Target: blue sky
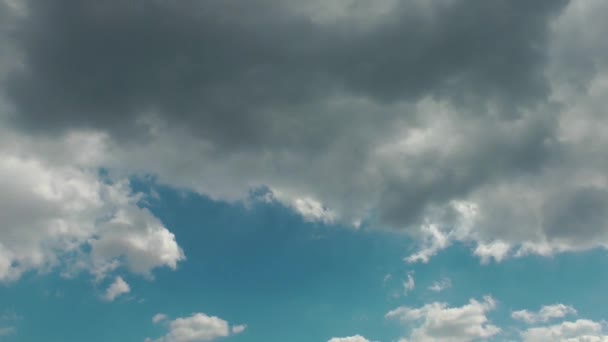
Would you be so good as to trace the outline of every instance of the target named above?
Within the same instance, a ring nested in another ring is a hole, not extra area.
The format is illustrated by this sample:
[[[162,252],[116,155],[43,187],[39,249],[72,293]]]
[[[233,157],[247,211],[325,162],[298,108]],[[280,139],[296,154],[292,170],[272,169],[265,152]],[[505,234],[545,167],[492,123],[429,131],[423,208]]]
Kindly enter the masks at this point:
[[[0,0],[0,341],[289,342],[608,342],[607,289],[608,237],[608,28],[606,0],[375,0],[134,0]]]

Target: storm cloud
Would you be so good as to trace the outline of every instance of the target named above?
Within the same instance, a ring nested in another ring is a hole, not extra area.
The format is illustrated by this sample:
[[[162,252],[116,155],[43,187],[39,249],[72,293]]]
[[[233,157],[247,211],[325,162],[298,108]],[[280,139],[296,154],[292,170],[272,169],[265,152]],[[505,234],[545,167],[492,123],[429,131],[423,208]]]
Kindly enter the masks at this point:
[[[13,73],[4,88],[18,112],[13,121],[28,129],[43,131],[85,127],[125,133],[143,116],[154,114],[171,123],[191,128],[198,137],[210,141],[220,148],[273,147],[278,144],[319,148],[331,142],[331,135],[348,133],[352,125],[370,124],[408,116],[407,112],[391,111],[387,112],[340,113],[329,106],[332,99],[348,96],[365,98],[379,105],[415,100],[426,95],[463,104],[505,106],[506,115],[515,115],[519,108],[536,103],[547,96],[548,86],[542,71],[545,63],[548,22],[564,5],[566,1],[539,1],[534,3],[503,1],[489,3],[480,0],[380,2],[377,6],[386,6],[384,13],[355,16],[357,8],[371,6],[358,1],[313,2],[309,5],[272,0],[238,1],[89,1],[53,0],[27,2],[27,15],[17,22],[11,34],[23,56],[24,67]],[[335,18],[319,18],[330,4],[344,7],[345,14],[336,13]],[[484,115],[483,105],[472,114]]]
[[[601,2],[468,0],[438,1],[378,1],[339,0],[306,2],[264,0],[242,1],[118,1],[32,0],[10,5],[12,15],[1,32],[13,62],[2,65],[3,120],[10,129],[32,141],[54,141],[79,132],[94,132],[99,139],[86,148],[97,157],[84,161],[61,161],[95,169],[101,167],[124,176],[150,174],[163,184],[198,192],[219,200],[244,200],[253,189],[269,188],[269,196],[297,210],[308,219],[402,230],[421,240],[421,248],[432,253],[454,241],[474,241],[477,255],[498,260],[506,256],[584,249],[608,245],[605,209],[608,188],[602,127],[608,127],[602,107],[607,90],[604,51],[598,43],[606,29],[598,18],[580,30],[581,20],[603,6]],[[58,156],[46,153],[54,144],[34,143],[20,149],[56,164]],[[594,53],[593,58],[574,58],[582,48]]]

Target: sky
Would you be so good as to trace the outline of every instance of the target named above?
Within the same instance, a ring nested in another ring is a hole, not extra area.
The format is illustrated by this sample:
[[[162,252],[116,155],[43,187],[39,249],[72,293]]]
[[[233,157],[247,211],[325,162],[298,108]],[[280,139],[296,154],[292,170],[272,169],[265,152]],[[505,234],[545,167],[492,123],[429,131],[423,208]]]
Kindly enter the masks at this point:
[[[601,0],[488,1],[484,0],[233,0],[44,0],[0,0],[0,341],[15,342],[210,342],[430,342],[508,341],[527,342],[608,342],[607,289],[608,243],[608,51],[608,2]]]

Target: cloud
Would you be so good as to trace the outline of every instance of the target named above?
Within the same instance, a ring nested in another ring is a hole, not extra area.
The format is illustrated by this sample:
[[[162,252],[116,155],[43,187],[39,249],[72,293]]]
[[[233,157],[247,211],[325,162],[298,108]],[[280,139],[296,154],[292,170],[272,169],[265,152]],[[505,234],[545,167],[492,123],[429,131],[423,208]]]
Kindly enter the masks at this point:
[[[336,93],[363,94],[379,102],[389,102],[404,98],[416,98],[429,93],[466,102],[467,92],[478,95],[477,99],[494,98],[501,103],[536,101],[548,91],[540,68],[545,62],[544,46],[546,42],[547,22],[566,2],[560,1],[530,5],[501,1],[490,6],[482,1],[433,1],[426,5],[384,1],[387,8],[370,21],[374,7],[359,4],[358,9],[350,10],[348,1],[331,1],[344,15],[329,21],[316,21],[324,3],[317,1],[312,5],[266,0],[229,5],[222,1],[152,2],[141,8],[113,0],[100,5],[94,1],[54,0],[43,2],[26,1],[27,14],[13,26],[17,46],[24,57],[22,69],[12,73],[6,91],[21,114],[14,121],[31,130],[62,129],[66,127],[98,127],[118,132],[135,124],[148,109],[179,124],[189,124],[197,133],[223,148],[259,147],[284,143],[313,147],[326,134],[313,128],[317,119],[310,105],[327,106],[327,99]],[[310,117],[303,121],[284,118],[282,114],[299,115],[298,110],[305,110]],[[54,119],[47,125],[38,124],[42,110]],[[326,127],[331,134],[341,122]],[[495,37],[504,38],[504,44],[495,45]],[[462,25],[462,15],[468,15],[467,25]],[[101,48],[106,54],[95,53]]]
[[[15,281],[25,272],[35,270],[42,272],[58,268],[69,274],[87,269],[99,279],[117,267],[123,266],[136,273],[149,275],[152,269],[164,266],[174,268],[184,256],[173,235],[152,213],[139,205],[142,196],[132,192],[128,181],[124,179],[110,180],[101,178],[96,169],[87,167],[88,159],[95,158],[98,139],[96,135],[69,135],[63,139],[50,142],[30,140],[6,131],[0,149],[0,186],[3,190],[0,194],[0,214],[3,226],[0,232],[0,281]]]
[[[496,301],[487,295],[482,302],[472,299],[466,304],[460,307],[448,307],[447,303],[436,302],[430,303],[418,308],[403,306],[386,313],[386,318],[399,320],[405,324],[413,325],[410,336],[404,340],[414,342],[441,341],[466,342],[481,339],[487,339],[493,337],[502,330],[498,327],[491,324],[486,314],[496,308]]]
[[[432,285],[428,287],[428,289],[434,292],[441,292],[449,288],[452,286],[451,279],[447,278],[443,278],[439,281],[435,281]]]
[[[56,143],[75,133],[99,137],[97,153],[79,155],[89,171],[101,168],[124,177],[151,173],[159,183],[198,192],[215,199],[233,201],[245,199],[252,189],[267,188],[274,199],[298,212],[307,220],[400,230],[414,238],[420,248],[405,259],[409,262],[424,262],[454,243],[463,242],[485,263],[534,253],[543,255],[608,247],[608,181],[605,175],[606,120],[604,112],[608,80],[604,21],[598,15],[607,6],[601,1],[491,2],[478,0],[387,2],[373,6],[357,0],[314,1],[310,2],[262,0],[231,4],[221,1],[153,1],[139,7],[119,0],[104,1],[24,1],[18,10],[2,2],[7,23],[0,32],[2,44],[0,119],[3,126],[31,144]],[[137,246],[169,247],[170,231],[159,229],[118,242],[119,221],[97,245],[99,259],[113,258],[126,249],[131,271],[146,274],[155,265],[174,266],[182,257],[176,248],[138,251]],[[142,211],[120,213],[126,223],[160,225]],[[60,151],[51,161],[64,168],[73,168],[76,161]]]
[[[122,277],[118,276],[115,280],[107,289],[103,298],[108,301],[114,301],[118,297],[124,294],[130,293],[131,291],[129,284],[124,281]]]
[[[104,225],[104,235],[92,242],[93,256],[97,259],[107,260],[122,257],[126,259],[126,267],[136,273],[149,276],[152,269],[161,265],[175,270],[178,262],[184,259],[183,253],[176,243],[174,234],[163,227],[162,223],[155,218],[146,210],[135,210],[131,207],[130,210],[118,210],[113,218]],[[145,227],[145,229],[130,231],[126,229],[131,226]]]
[[[148,338],[146,341],[151,342],[201,342],[214,341],[220,338],[229,336],[232,334],[238,334],[244,331],[246,327],[245,325],[238,325],[230,327],[227,321],[215,316],[209,316],[203,313],[196,313],[191,316],[183,318],[178,318],[169,322],[168,329],[168,333],[164,336],[154,340]]]
[[[239,334],[243,332],[244,332],[247,327],[247,325],[235,325],[234,327],[233,325],[231,329],[232,333],[233,334]]]
[[[543,306],[538,312],[531,312],[527,310],[520,310],[511,312],[511,317],[516,320],[522,321],[528,324],[532,324],[540,322],[547,322],[555,318],[562,318],[568,315],[576,315],[577,311],[573,307],[562,304],[556,304],[552,305]]]
[[[420,243],[422,246],[419,251],[404,258],[404,261],[408,263],[418,263],[416,262],[428,263],[431,258],[440,251],[448,247],[452,242],[449,234],[443,233],[436,224],[428,223],[421,226],[419,234],[420,236]]]
[[[336,215],[326,208],[319,202],[313,199],[309,198],[297,198],[289,205],[304,218],[310,221],[318,221],[328,223],[332,223],[335,219]]]
[[[407,276],[407,280],[403,282],[403,285],[404,295],[408,295],[407,294],[415,289],[415,281],[413,276],[410,272]]]
[[[486,264],[490,262],[491,258],[498,262],[502,261],[508,254],[511,248],[509,244],[502,241],[493,241],[489,243],[479,243],[475,249],[473,253],[480,258],[482,264]]]
[[[336,337],[332,338],[327,342],[370,342],[369,340],[364,337],[360,335],[354,335],[356,336],[344,337]]]
[[[603,334],[603,329],[600,323],[584,319],[580,319],[572,322],[567,321],[559,324],[543,327],[536,327],[525,330],[521,335],[524,342],[552,342],[556,341],[563,342],[603,342],[608,341],[608,335]]]
[[[154,315],[152,319],[152,322],[156,324],[167,319],[169,317],[166,315],[161,313],[157,313],[159,314]]]

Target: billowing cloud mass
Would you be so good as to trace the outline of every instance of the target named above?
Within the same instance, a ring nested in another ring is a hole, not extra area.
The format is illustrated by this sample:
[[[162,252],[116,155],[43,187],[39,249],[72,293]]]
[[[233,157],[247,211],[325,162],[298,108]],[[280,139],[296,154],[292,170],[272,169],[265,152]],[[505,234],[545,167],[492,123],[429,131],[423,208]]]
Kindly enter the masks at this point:
[[[502,329],[490,323],[487,313],[495,309],[497,304],[493,298],[486,296],[481,302],[471,298],[468,304],[458,307],[449,307],[446,303],[436,302],[430,303],[418,308],[403,306],[386,313],[386,318],[397,320],[412,327],[410,336],[400,341],[417,342],[445,341],[460,342],[475,341],[481,339],[488,339],[499,333]]]
[[[522,333],[523,342],[604,342],[608,341],[608,336],[603,331],[604,329],[600,323],[585,319],[580,319],[572,322],[570,321],[563,322],[559,324],[549,326],[529,328]]]
[[[116,277],[115,281],[108,287],[104,296],[104,299],[108,301],[114,301],[118,297],[124,294],[130,293],[131,289],[128,283],[124,281],[123,277]]]
[[[256,0],[236,1],[214,0],[147,1],[100,0],[0,0],[0,283],[16,282],[28,273],[60,272],[65,278],[87,273],[98,284],[111,284],[101,296],[110,302],[132,289],[118,274],[134,274],[151,280],[157,268],[175,269],[187,258],[173,232],[146,205],[147,197],[132,186],[135,178],[229,202],[256,200],[278,203],[300,214],[306,220],[361,229],[379,229],[397,232],[415,243],[415,249],[402,252],[405,263],[426,263],[443,250],[460,243],[484,264],[535,254],[543,256],[608,247],[608,20],[608,0],[409,0]],[[436,301],[418,307],[402,306],[385,314],[405,326],[404,342],[492,340],[503,331],[489,316],[498,305],[490,296],[458,306]],[[555,323],[578,313],[571,305],[557,304],[534,310],[511,311],[524,341],[608,341],[604,323],[585,319]],[[247,325],[232,325],[218,317],[199,313],[173,320],[161,313],[151,319],[167,332],[153,342],[211,342],[247,331]],[[366,337],[334,337],[328,342],[366,342]],[[428,287],[437,293],[450,286],[449,278]],[[402,291],[411,292],[416,284],[409,274]],[[0,336],[15,333],[15,327],[1,324]]]
[[[529,324],[533,324],[539,322],[547,322],[550,320],[557,318],[562,318],[568,315],[576,315],[577,311],[571,306],[566,305],[562,304],[545,305],[537,312],[531,312],[527,310],[518,310],[512,312],[511,317],[516,320],[522,321]]]
[[[84,155],[85,165],[59,152],[33,167],[43,151],[15,155],[21,147],[4,141],[5,163],[12,158],[55,179],[71,171],[95,185],[100,167],[114,176],[152,175],[160,183],[229,201],[247,198],[253,189],[268,189],[268,196],[300,212],[307,219],[401,230],[416,239],[421,249],[406,260],[422,263],[455,242],[466,242],[484,263],[532,253],[546,255],[608,246],[608,184],[605,153],[608,118],[603,115],[608,88],[606,24],[600,14],[608,9],[605,1],[544,0],[529,2],[468,0],[392,1],[369,2],[356,0],[302,1],[257,0],[240,2],[212,1],[148,1],[141,3],[85,0],[3,1],[0,57],[0,121],[10,130],[34,146],[80,134],[98,137],[96,155]],[[144,274],[158,265],[174,266],[181,257],[170,233],[145,210],[132,205],[118,212],[94,245],[96,259],[106,259],[125,254],[130,270]],[[26,225],[40,237],[52,236],[52,250],[63,249],[65,241],[90,237],[94,228],[49,228],[46,219],[96,222],[76,208],[42,209],[44,218]],[[36,248],[41,240],[23,240],[19,253],[2,243],[0,276],[15,279],[22,270],[54,263],[53,252]],[[13,213],[31,209],[31,201],[8,203]],[[94,189],[69,190],[94,202]],[[141,226],[125,239],[115,232],[134,225]],[[28,182],[12,190],[24,197],[32,188]],[[2,225],[18,227],[11,213]],[[155,246],[146,251],[136,246]]]
[[[353,335],[355,336],[345,337],[336,337],[332,338],[327,342],[370,342],[369,340],[364,337],[360,335]]]
[[[86,269],[99,278],[119,267],[124,267],[136,273],[148,276],[153,268],[166,266],[174,269],[184,256],[173,235],[154,215],[137,204],[142,200],[141,195],[132,192],[127,180],[105,181],[97,171],[85,167],[96,154],[97,135],[74,134],[52,142],[43,141],[37,142],[28,141],[8,132],[3,132],[0,145],[0,203],[0,214],[2,225],[0,232],[0,281],[16,280],[25,272],[31,270],[45,271],[61,266],[67,274]]]
[[[166,335],[157,339],[146,339],[147,342],[201,342],[214,341],[220,338],[229,336],[232,334],[238,334],[244,332],[246,325],[237,325],[230,328],[228,322],[216,316],[209,316],[203,313],[196,313],[189,317],[178,318],[169,322],[169,330]]]

